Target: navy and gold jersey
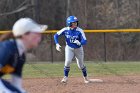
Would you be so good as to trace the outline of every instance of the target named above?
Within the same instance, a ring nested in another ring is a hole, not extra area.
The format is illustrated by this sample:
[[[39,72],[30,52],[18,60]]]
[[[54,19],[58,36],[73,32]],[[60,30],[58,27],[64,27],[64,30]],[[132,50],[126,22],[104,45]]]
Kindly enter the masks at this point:
[[[22,69],[25,62],[25,57],[24,53],[22,56],[19,56],[19,53],[17,48],[16,41],[14,40],[9,40],[1,42],[0,43],[0,77],[1,77],[6,74],[14,74],[20,77],[22,76]]]

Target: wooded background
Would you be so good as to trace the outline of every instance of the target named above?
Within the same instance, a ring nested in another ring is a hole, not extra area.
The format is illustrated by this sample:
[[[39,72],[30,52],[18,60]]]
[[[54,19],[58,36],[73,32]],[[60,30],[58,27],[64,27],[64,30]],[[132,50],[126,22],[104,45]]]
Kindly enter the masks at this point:
[[[72,15],[76,16],[79,20],[79,26],[84,29],[88,29],[92,30],[99,29],[117,29],[136,28],[140,28],[140,0],[23,0],[0,0],[0,30],[11,30],[13,25],[15,21],[22,17],[30,17],[42,24],[46,24],[49,26],[48,30],[55,30],[53,29],[59,30],[64,27],[66,26],[66,18],[71,15]],[[117,33],[86,33],[86,35],[88,42],[86,46],[84,46],[85,56],[85,60],[88,61],[139,61],[140,59],[140,34],[135,32],[134,33],[130,32],[119,33],[115,32]],[[64,50],[65,46],[64,37],[60,38],[60,43],[62,46],[62,52],[60,53],[56,51],[55,46],[53,39],[53,34],[44,34],[43,36],[43,40],[38,48],[31,50],[27,55],[27,59],[31,61],[52,61],[50,62],[59,61],[64,61]]]

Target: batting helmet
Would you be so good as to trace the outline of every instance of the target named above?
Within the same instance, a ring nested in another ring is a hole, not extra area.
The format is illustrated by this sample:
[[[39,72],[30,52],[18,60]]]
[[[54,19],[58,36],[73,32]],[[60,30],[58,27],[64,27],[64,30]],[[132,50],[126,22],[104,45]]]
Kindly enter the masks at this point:
[[[69,16],[66,21],[66,25],[70,27],[71,25],[71,23],[76,22],[78,23],[78,19],[74,16]]]

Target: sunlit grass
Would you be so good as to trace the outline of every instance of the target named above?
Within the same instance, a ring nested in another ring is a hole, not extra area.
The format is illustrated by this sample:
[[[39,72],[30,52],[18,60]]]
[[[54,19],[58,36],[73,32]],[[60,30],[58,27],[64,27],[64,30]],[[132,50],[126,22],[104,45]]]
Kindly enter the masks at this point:
[[[99,63],[87,62],[89,63],[85,63],[87,68],[88,75],[91,76],[97,76],[114,75],[140,75],[140,63],[138,62],[114,62],[116,63],[110,62],[105,63],[97,62]],[[23,74],[25,78],[35,78],[52,77],[62,77],[63,75],[63,73],[64,63],[39,63],[37,64],[26,64],[24,67]],[[70,76],[82,76],[82,73],[80,69],[78,68],[76,63],[72,63],[71,65],[70,72]]]

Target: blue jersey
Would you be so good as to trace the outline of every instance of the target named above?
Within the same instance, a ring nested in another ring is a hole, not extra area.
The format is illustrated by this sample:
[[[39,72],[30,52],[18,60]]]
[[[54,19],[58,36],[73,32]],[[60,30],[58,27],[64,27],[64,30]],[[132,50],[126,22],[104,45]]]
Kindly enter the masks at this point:
[[[77,48],[81,47],[81,45],[85,45],[87,42],[85,35],[82,29],[78,27],[74,29],[70,29],[70,27],[66,27],[57,32],[54,36],[54,40],[56,44],[58,44],[58,40],[59,36],[64,35],[65,37],[66,44],[72,48]],[[75,40],[78,40],[81,44],[80,46],[74,43]]]
[[[20,77],[22,76],[22,69],[25,62],[25,57],[24,53],[22,56],[19,56],[19,51],[18,53],[17,45],[15,40],[6,40],[8,41],[0,42],[0,79],[3,75],[8,74],[12,74],[16,75]]]

